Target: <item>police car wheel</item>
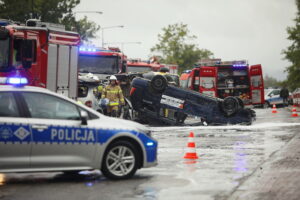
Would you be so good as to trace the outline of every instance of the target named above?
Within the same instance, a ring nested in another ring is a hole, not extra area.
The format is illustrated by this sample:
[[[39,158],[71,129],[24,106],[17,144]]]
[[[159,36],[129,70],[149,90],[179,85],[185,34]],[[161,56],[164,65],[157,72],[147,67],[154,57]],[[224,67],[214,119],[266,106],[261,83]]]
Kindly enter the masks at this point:
[[[138,162],[140,162],[138,159],[138,153],[135,147],[130,142],[126,141],[118,141],[116,142],[111,144],[106,151],[104,157],[102,164],[102,168],[101,170],[104,176],[105,176],[111,179],[124,179],[132,177],[135,173],[138,167]]]
[[[158,75],[154,76],[151,80],[150,85],[152,89],[156,92],[163,92],[167,86],[168,83],[166,78],[164,76],[160,75]]]

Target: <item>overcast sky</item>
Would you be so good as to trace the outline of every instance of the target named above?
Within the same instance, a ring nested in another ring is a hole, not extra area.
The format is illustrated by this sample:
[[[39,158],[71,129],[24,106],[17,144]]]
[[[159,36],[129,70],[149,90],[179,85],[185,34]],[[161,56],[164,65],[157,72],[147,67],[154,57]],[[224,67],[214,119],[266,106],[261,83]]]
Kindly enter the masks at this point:
[[[102,27],[106,27],[119,25],[123,25],[125,28],[118,28],[104,29],[104,43],[113,43],[109,46],[122,46],[114,43],[121,42],[123,43],[123,49],[129,58],[140,58],[145,59],[149,58],[150,50],[158,41],[157,35],[162,32],[162,28],[170,24],[179,23],[187,24],[191,34],[198,36],[196,42],[200,48],[206,48],[213,52],[215,58],[220,58],[223,60],[235,60],[244,59],[248,60],[249,64],[262,64],[264,73],[283,81],[286,77],[284,71],[285,67],[289,66],[289,62],[283,59],[282,50],[292,44],[287,39],[286,27],[295,25],[293,20],[296,16],[296,6],[294,0],[81,0],[81,4],[76,7],[75,11],[103,11],[102,15],[92,13],[86,14],[80,13],[76,14],[77,18],[81,18],[85,15]],[[99,31],[97,40],[95,46],[101,46],[101,31]],[[141,44],[126,44],[126,42],[141,42]]]

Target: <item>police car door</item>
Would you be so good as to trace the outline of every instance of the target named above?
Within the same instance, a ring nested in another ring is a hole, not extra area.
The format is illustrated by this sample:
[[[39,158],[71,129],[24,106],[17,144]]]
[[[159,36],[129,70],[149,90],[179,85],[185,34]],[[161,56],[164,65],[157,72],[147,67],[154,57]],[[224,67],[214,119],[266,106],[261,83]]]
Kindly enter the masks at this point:
[[[11,92],[0,92],[0,171],[3,170],[7,171],[8,170],[12,171],[15,170],[25,170],[29,168],[30,154],[30,147],[31,139],[30,130],[27,119],[24,116],[19,101],[17,102],[15,97],[17,97],[15,93]]]
[[[71,169],[75,167],[79,168],[88,168],[91,164],[95,151],[95,147],[96,135],[94,130],[81,125],[79,110],[76,104],[59,97],[50,95],[50,94],[24,92],[23,96],[31,116],[29,120],[32,130],[33,143],[31,157],[31,165],[33,169],[49,168],[52,169]]]

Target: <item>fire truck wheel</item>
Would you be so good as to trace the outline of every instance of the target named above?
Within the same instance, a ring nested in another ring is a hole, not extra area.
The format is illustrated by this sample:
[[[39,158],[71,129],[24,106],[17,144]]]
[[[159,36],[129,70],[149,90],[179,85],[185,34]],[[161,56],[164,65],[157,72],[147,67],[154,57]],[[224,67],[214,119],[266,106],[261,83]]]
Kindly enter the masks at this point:
[[[226,115],[229,116],[233,115],[234,114],[238,111],[239,105],[239,101],[234,97],[233,97],[230,96],[225,98],[222,104],[222,108]]]
[[[167,86],[168,84],[167,79],[162,75],[158,75],[154,76],[151,80],[150,85],[152,89],[156,92],[163,92]]]

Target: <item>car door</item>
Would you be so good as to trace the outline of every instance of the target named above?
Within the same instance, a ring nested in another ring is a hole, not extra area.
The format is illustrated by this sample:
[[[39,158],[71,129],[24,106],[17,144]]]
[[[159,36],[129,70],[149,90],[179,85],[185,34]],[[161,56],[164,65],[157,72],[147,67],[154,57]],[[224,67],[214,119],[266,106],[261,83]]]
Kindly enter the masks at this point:
[[[16,94],[12,92],[0,92],[0,170],[7,171],[23,170],[27,170],[29,167],[31,143],[31,134],[29,125],[27,119],[23,115],[20,103],[16,101]]]
[[[80,169],[88,168],[91,164],[94,157],[96,140],[96,132],[93,128],[89,128],[85,125],[81,125],[80,115],[78,107],[75,103],[71,102],[59,97],[49,94],[34,92],[24,92],[22,95],[28,107],[28,111],[31,117],[28,120],[32,130],[32,139],[33,141],[31,155],[31,165],[32,169],[65,169],[82,168]]]

